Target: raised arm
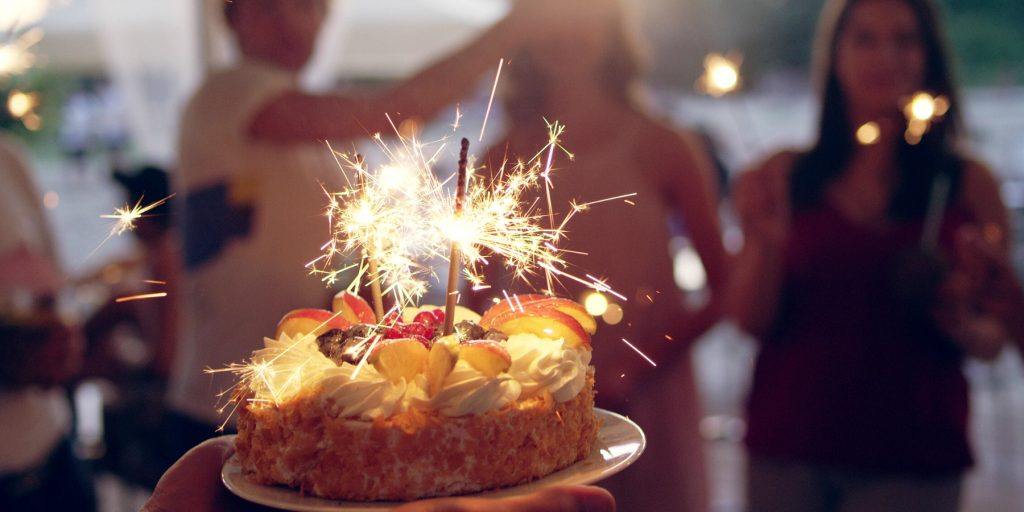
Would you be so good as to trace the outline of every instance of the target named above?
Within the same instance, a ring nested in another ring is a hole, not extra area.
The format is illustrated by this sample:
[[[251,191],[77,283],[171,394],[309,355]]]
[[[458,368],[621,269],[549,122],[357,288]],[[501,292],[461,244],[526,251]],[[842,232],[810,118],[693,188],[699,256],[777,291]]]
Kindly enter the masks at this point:
[[[743,228],[744,238],[743,248],[736,262],[726,293],[725,304],[726,314],[735,320],[740,327],[751,334],[757,336],[765,334],[774,320],[778,310],[783,274],[783,259],[789,231],[790,217],[788,186],[788,177],[796,156],[788,152],[776,155],[760,166],[741,175],[734,188],[735,206]]]
[[[673,336],[679,343],[693,340],[720,320],[722,299],[729,274],[730,258],[723,247],[718,212],[719,192],[714,177],[713,164],[704,147],[692,134],[682,134],[668,127],[658,126],[648,136],[650,151],[646,151],[641,161],[646,169],[650,170],[659,186],[665,193],[664,199],[672,210],[682,218],[692,242],[706,271],[708,286],[711,292],[709,302],[697,310],[680,312],[672,327]]]
[[[409,79],[383,92],[365,95],[314,95],[296,91],[287,92],[271,101],[256,114],[250,126],[250,135],[255,138],[277,142],[305,142],[318,139],[348,140],[391,129],[384,114],[389,113],[405,118],[430,118],[471,90],[488,69],[496,69],[500,58],[507,56],[517,47],[527,30],[535,0],[525,2],[519,2],[510,14],[480,36],[457,51],[444,57]]]

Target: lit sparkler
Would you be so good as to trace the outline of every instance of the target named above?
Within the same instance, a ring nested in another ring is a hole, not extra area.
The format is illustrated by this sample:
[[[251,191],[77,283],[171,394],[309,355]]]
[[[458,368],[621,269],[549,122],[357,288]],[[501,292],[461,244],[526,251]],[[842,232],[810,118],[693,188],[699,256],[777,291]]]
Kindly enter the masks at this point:
[[[171,195],[152,203],[145,205],[142,204],[143,198],[139,199],[133,207],[127,204],[124,207],[116,208],[114,214],[108,214],[100,215],[100,218],[117,220],[116,221],[106,238],[91,252],[89,256],[93,254],[109,240],[115,236],[119,236],[126,232],[135,230],[137,221],[146,217],[149,212],[161,206],[175,195]]]
[[[926,92],[918,92],[913,95],[903,108],[903,113],[907,120],[907,128],[904,135],[907,142],[912,145],[916,145],[933,124],[940,121],[947,112],[950,106],[949,101],[945,96],[933,96]]]

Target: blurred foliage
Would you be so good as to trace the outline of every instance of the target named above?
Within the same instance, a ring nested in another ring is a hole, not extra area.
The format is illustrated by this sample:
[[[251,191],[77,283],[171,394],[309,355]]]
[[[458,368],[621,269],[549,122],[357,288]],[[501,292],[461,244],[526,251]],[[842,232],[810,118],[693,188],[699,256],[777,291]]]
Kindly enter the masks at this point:
[[[700,73],[700,63],[704,54],[710,51],[738,50],[743,53],[745,78],[756,86],[768,79],[781,77],[802,79],[807,76],[815,27],[823,0],[647,0],[651,30],[644,36],[659,43],[653,49],[656,66],[652,77],[657,81],[673,83],[692,83]],[[1024,0],[938,0],[954,55],[960,80],[967,85],[1024,85]]]

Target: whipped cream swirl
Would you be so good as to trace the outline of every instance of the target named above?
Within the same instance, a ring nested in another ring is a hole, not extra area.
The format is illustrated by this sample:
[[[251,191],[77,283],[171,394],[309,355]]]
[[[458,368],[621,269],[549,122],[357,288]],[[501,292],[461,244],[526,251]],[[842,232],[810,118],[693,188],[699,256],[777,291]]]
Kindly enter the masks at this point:
[[[436,410],[442,415],[452,417],[481,414],[502,408],[518,399],[522,390],[521,384],[507,374],[501,374],[493,378],[487,376],[470,366],[467,362],[460,360],[446,378],[442,388],[430,401],[430,407]]]
[[[370,365],[366,365],[356,374],[356,367],[344,362],[341,366],[324,370],[321,382],[321,398],[331,413],[343,418],[355,418],[370,421],[391,416],[406,409],[408,404],[407,393],[415,395],[417,386],[402,379],[396,382],[386,379]]]
[[[584,388],[591,357],[590,350],[566,347],[564,340],[544,339],[531,334],[517,334],[509,337],[505,345],[512,358],[512,364],[507,373],[522,385],[522,394],[524,398],[534,396],[543,391],[549,392],[556,402],[565,402],[575,397]]]

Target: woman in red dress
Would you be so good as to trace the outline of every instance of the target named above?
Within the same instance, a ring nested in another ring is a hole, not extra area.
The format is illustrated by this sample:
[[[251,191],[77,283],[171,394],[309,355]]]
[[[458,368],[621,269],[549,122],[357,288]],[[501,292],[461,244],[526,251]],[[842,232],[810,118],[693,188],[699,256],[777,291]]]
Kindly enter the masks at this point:
[[[817,143],[805,152],[782,152],[740,178],[735,197],[747,240],[730,285],[729,309],[739,324],[762,340],[749,405],[750,511],[957,510],[962,475],[972,462],[966,436],[968,392],[961,366],[965,357],[995,358],[1007,332],[969,264],[977,243],[957,244],[965,233],[984,233],[985,245],[1004,262],[1007,258],[1008,215],[991,172],[959,148],[960,106],[932,2],[925,0],[833,0],[825,8],[817,47],[823,97]],[[950,109],[918,140],[908,134],[902,107],[917,90],[947,97]]]

